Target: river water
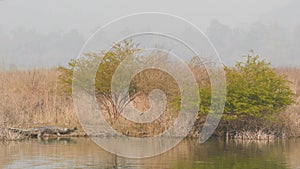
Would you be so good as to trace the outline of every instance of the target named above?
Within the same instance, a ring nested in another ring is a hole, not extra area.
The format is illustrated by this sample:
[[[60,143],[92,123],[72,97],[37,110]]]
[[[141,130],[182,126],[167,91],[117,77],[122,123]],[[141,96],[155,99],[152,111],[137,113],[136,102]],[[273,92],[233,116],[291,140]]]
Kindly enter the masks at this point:
[[[217,139],[208,141],[203,144],[199,144],[197,140],[187,139],[183,140],[180,144],[169,151],[158,156],[142,159],[132,159],[120,157],[105,151],[96,145],[94,142],[87,138],[54,138],[56,139],[38,140],[28,140],[16,142],[0,142],[0,168],[37,168],[41,169],[48,168],[124,168],[128,169],[135,168],[156,168],[160,169],[167,168],[188,168],[211,169],[264,169],[278,169],[291,168],[300,169],[300,140],[290,140],[269,142],[257,141],[231,141],[227,142]]]

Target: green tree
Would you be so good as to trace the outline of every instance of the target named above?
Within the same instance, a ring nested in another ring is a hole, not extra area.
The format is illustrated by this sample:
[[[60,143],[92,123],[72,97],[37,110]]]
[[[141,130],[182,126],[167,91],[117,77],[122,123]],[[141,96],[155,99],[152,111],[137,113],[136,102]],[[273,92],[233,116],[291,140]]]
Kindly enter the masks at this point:
[[[268,63],[263,60],[259,60],[259,56],[246,55],[246,62],[238,62],[233,69],[226,67],[227,91],[227,95],[224,116],[224,118],[228,120],[240,118],[244,116],[249,116],[259,118],[266,118],[268,119],[285,108],[293,102],[293,93],[287,84],[288,82],[283,76],[277,75],[272,67],[271,69],[270,63]]]
[[[289,87],[288,82],[284,76],[278,75],[268,62],[259,59],[259,56],[247,55],[245,62],[238,62],[233,68],[225,67],[227,91],[226,101],[222,119],[221,128],[239,130],[255,130],[268,127],[267,124],[270,124],[278,113],[292,103],[294,94]],[[201,97],[199,117],[204,117],[209,111],[211,92],[210,84],[208,82],[207,85],[203,86],[199,89]]]
[[[128,103],[134,99],[135,93],[135,86],[132,82],[129,89],[129,93],[132,95],[129,98],[120,91],[119,93],[112,93],[111,90],[112,79],[115,72],[118,67],[123,60],[128,57],[131,65],[128,65],[128,70],[134,68],[134,64],[137,65],[138,61],[137,57],[133,56],[140,51],[137,44],[135,44],[131,41],[121,41],[123,42],[115,44],[109,51],[102,51],[99,53],[86,53],[83,58],[71,60],[68,65],[68,67],[60,67],[59,69],[60,73],[59,80],[61,82],[63,91],[70,96],[72,92],[72,84],[75,77],[77,83],[76,85],[86,92],[90,92],[93,90],[90,86],[92,80],[95,80],[95,93],[98,100],[105,108],[109,114],[110,118],[117,118],[120,114],[122,110]],[[97,68],[96,77],[92,77],[90,69],[95,69],[93,68]],[[76,77],[73,76],[74,71],[77,71]]]

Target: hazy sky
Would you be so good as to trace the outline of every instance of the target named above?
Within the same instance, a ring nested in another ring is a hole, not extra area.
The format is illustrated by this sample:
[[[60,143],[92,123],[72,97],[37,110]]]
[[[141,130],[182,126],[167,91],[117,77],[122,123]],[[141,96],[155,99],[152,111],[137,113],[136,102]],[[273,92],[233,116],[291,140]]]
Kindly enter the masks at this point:
[[[19,66],[47,66],[64,65],[71,59],[76,57],[82,46],[87,39],[96,29],[117,18],[134,13],[143,12],[159,12],[168,13],[182,17],[191,22],[207,33],[219,52],[225,64],[233,64],[242,55],[253,49],[270,61],[275,65],[282,66],[291,65],[296,66],[300,66],[299,48],[300,44],[300,0],[228,0],[224,1],[218,0],[193,0],[187,1],[179,0],[89,0],[85,1],[73,0],[0,0],[0,65],[9,65],[13,64]],[[192,34],[186,36],[193,38]]]
[[[136,12],[164,12],[169,13],[183,17],[192,22],[204,30],[212,19],[216,19],[227,25],[232,26],[247,24],[261,19],[261,18],[274,10],[282,8],[291,3],[291,0],[228,0],[224,1],[218,0],[195,0],[189,1],[177,0],[131,0],[127,1],[121,0],[90,0],[86,1],[72,0],[2,0],[0,3],[0,22],[6,30],[10,30],[16,27],[20,27],[33,28],[41,32],[50,32],[60,30],[66,31],[71,29],[75,29],[86,34],[98,27],[113,19]],[[284,18],[288,20],[293,18]]]

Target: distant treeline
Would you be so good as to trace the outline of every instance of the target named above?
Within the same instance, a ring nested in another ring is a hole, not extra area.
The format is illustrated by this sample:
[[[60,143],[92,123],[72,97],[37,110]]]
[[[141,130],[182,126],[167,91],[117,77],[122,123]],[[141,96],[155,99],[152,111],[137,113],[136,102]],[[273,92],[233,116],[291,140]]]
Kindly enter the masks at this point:
[[[272,64],[276,66],[299,66],[300,60],[298,56],[300,52],[299,43],[300,45],[300,25],[292,29],[285,28],[284,25],[259,23],[259,22],[242,26],[244,27],[229,27],[216,20],[213,20],[206,30],[203,30],[211,40],[221,55],[222,60],[228,65],[233,66],[237,60],[241,60],[240,56],[244,54],[250,49],[255,49],[257,53],[261,54],[263,58],[272,61]],[[45,34],[34,30],[20,27],[8,32],[3,29],[0,24],[0,62],[1,68],[10,69],[10,68],[28,66],[41,66],[52,67],[58,65],[66,65],[71,58],[75,58],[77,56],[87,37],[81,32],[74,30],[66,32],[62,31],[56,31]],[[198,34],[198,32],[192,32],[189,30],[182,32],[183,35],[190,38],[195,38],[194,34]],[[105,33],[101,37],[106,40]]]

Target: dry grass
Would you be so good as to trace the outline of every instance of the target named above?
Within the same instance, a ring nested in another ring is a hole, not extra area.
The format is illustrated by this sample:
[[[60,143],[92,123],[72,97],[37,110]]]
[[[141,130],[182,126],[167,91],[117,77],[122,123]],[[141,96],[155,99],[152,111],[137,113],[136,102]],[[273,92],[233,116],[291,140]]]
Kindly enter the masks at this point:
[[[55,69],[36,69],[32,70],[22,70],[6,71],[0,72],[0,128],[0,139],[9,139],[14,140],[23,139],[18,135],[3,129],[8,126],[13,127],[26,128],[47,125],[52,125],[64,127],[80,127],[73,108],[71,98],[67,97],[60,90],[60,86],[58,82],[58,71]],[[285,133],[290,137],[300,137],[300,77],[300,69],[292,68],[281,68],[276,70],[277,73],[287,75],[287,79],[292,82],[289,84],[297,96],[296,103],[290,106],[283,112],[279,115],[280,123],[285,127]],[[167,93],[167,101],[173,100],[174,96],[170,95],[178,92],[178,88],[171,78],[157,70],[142,72],[148,76],[137,76],[141,82],[141,87],[144,93],[133,102],[136,108],[142,111],[148,110],[150,106],[148,98],[146,97],[153,88],[159,88]],[[177,113],[171,112],[171,105],[162,117],[151,124],[153,125],[142,125],[125,123],[122,119],[115,123],[115,128],[119,128],[120,132],[127,133],[132,136],[139,136],[140,134],[149,136],[157,134],[169,127],[177,116]],[[193,68],[193,70],[199,83],[204,76],[206,78],[204,70]],[[150,84],[155,81],[161,81],[159,83]],[[124,125],[127,127],[119,127]]]
[[[54,69],[46,70],[48,69],[35,69],[33,70],[17,70],[0,72],[0,126],[25,127],[23,128],[45,125],[70,126],[79,125],[74,114],[71,100],[61,95],[60,88],[57,82],[58,72]]]
[[[300,137],[300,103],[300,99],[299,97],[296,101],[296,103],[290,106],[284,111],[280,114],[279,119],[279,123],[282,123],[284,127],[285,133],[287,137]]]
[[[295,103],[291,105],[279,115],[279,122],[277,123],[281,123],[284,127],[286,136],[289,137],[300,137],[300,68],[280,68],[276,69],[277,73],[281,74],[286,76],[287,80],[290,81],[290,86],[293,91],[294,92],[296,97],[295,99]]]
[[[122,116],[118,116],[117,118],[111,118],[107,113],[103,114],[105,118],[111,125],[114,129],[124,134],[134,137],[141,137],[157,135],[168,129],[171,126],[178,115],[178,111],[172,108],[174,105],[171,104],[176,97],[180,95],[180,90],[175,80],[168,74],[158,69],[148,69],[141,72],[132,80],[136,82],[137,88],[137,92],[136,96],[132,101],[134,107],[141,112],[145,112],[150,109],[151,105],[148,95],[155,89],[158,89],[164,92],[166,96],[166,107],[167,108],[160,110],[164,112],[156,119],[151,122],[145,123],[139,123],[133,122],[128,120]],[[163,98],[155,98],[162,102],[163,102]],[[103,112],[106,112],[105,108]]]
[[[22,140],[27,138],[26,136],[18,133],[13,132],[10,130],[6,128],[0,128],[0,141],[3,140],[9,141]]]
[[[151,137],[162,133],[170,128],[174,123],[179,114],[180,107],[181,101],[180,97],[182,88],[178,85],[178,81],[173,76],[166,72],[156,68],[151,68],[142,71],[137,74],[132,81],[136,85],[137,89],[135,97],[132,101],[134,107],[141,112],[145,112],[150,109],[151,105],[149,99],[149,95],[153,90],[158,89],[164,93],[166,97],[166,105],[165,109],[162,109],[163,113],[156,119],[150,122],[144,123],[136,123],[128,120],[121,116],[117,118],[112,118],[104,114],[104,116],[114,129],[124,134],[134,137]],[[155,53],[155,55],[146,63],[150,63],[154,65],[158,65],[162,64],[166,65],[170,64],[172,68],[177,68],[172,72],[176,72],[176,75],[183,78],[185,82],[188,80],[185,76],[185,67],[169,60],[163,55]],[[204,67],[199,60],[192,60],[188,65],[191,69],[194,76],[200,87],[202,87],[209,84],[208,75]],[[180,136],[180,129],[178,129],[178,133],[171,133],[175,136]],[[156,98],[161,102],[164,100],[161,98]],[[188,88],[191,86],[180,86]]]
[[[300,68],[277,68],[275,69],[276,73],[277,73],[281,75],[286,77],[286,79],[290,82],[290,86],[292,90],[296,95],[296,97],[299,97],[300,95]]]

